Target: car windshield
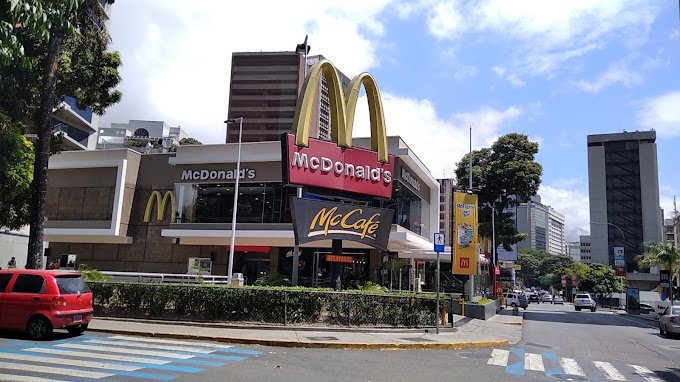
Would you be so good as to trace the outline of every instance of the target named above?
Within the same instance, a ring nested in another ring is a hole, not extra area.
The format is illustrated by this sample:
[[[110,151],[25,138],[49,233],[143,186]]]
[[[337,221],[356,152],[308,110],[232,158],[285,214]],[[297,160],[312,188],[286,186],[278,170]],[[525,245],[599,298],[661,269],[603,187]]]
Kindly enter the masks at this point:
[[[671,312],[672,315],[680,315],[680,307],[674,307]]]
[[[56,279],[59,290],[61,294],[74,294],[90,292],[89,288],[82,278],[78,275],[66,275],[62,276],[57,276]]]

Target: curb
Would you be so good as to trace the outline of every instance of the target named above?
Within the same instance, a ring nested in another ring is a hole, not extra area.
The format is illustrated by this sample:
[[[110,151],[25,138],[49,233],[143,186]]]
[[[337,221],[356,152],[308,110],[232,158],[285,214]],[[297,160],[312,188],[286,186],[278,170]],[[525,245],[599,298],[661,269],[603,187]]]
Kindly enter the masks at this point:
[[[485,348],[490,347],[505,347],[509,346],[509,340],[482,341],[426,343],[372,343],[350,342],[339,342],[335,343],[325,342],[291,341],[287,340],[265,339],[253,339],[233,337],[198,336],[199,335],[167,333],[152,333],[113,329],[104,329],[92,328],[87,331],[127,335],[131,335],[160,338],[197,340],[221,342],[279,347],[300,348],[318,348],[341,349],[366,350],[431,350]]]
[[[347,327],[325,327],[302,326],[290,325],[286,326],[282,325],[277,326],[271,325],[253,325],[228,323],[228,324],[211,322],[191,321],[149,319],[118,317],[102,317],[96,316],[96,320],[118,322],[151,323],[161,325],[181,325],[211,328],[243,329],[266,330],[285,330],[308,331],[316,331],[346,333],[429,333],[435,331],[435,326],[428,327],[408,328],[376,327],[377,328]],[[450,327],[450,325],[445,327],[440,327],[440,331],[452,333],[457,329]]]

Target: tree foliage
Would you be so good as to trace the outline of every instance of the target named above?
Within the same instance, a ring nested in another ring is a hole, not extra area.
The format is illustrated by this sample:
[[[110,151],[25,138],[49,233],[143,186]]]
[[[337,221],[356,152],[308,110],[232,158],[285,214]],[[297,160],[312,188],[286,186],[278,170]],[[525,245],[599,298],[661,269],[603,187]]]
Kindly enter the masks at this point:
[[[13,121],[25,123],[37,136],[32,186],[28,259],[27,268],[40,267],[43,253],[42,245],[47,187],[47,169],[52,141],[52,112],[66,96],[75,96],[79,108],[92,108],[94,112],[102,114],[105,108],[119,100],[121,96],[119,92],[112,90],[120,80],[118,69],[120,59],[117,53],[106,52],[109,37],[105,27],[106,17],[102,3],[98,0],[68,0],[52,1],[30,0],[13,0],[0,3],[0,95],[0,106]],[[107,0],[103,3],[113,3]]]
[[[651,242],[643,243],[644,254],[637,258],[639,266],[642,268],[648,268],[657,265],[662,265],[665,269],[670,270],[672,279],[680,280],[680,248],[676,247],[673,243]]]
[[[1,154],[0,159],[0,227],[6,227],[12,229],[17,229],[28,223],[30,215],[29,203],[30,199],[30,188],[33,177],[33,168],[34,156],[33,145],[23,135],[23,130],[13,122],[0,110],[0,150]]]
[[[558,289],[562,286],[557,284],[561,284],[561,276],[566,268],[572,267],[573,261],[569,256],[555,256],[541,250],[531,249],[524,249],[519,252],[517,263],[522,266],[521,270],[517,272],[525,282],[525,286],[537,286],[548,287],[552,286]]]
[[[512,133],[500,137],[490,148],[484,148],[465,155],[457,165],[456,173],[457,181],[461,187],[468,184],[470,154],[472,158],[472,170],[473,186],[479,198],[479,234],[483,237],[491,237],[492,233],[492,207],[495,207],[496,243],[503,246],[507,250],[511,249],[510,245],[525,239],[526,235],[517,231],[513,219],[513,214],[507,209],[529,201],[532,196],[536,195],[541,181],[542,169],[541,165],[535,161],[535,155],[538,151],[538,143],[529,141],[525,134]]]
[[[179,141],[179,144],[182,145],[202,145],[202,142],[194,138],[190,137],[188,138],[184,138]]]

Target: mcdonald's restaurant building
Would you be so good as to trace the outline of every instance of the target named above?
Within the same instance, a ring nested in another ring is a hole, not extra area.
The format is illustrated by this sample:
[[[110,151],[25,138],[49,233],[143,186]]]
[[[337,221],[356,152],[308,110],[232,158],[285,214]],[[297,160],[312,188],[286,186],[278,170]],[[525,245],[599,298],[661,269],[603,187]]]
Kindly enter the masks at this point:
[[[76,264],[86,264],[99,270],[166,273],[187,273],[189,259],[209,259],[211,275],[226,275],[231,237],[231,223],[238,144],[179,146],[176,153],[141,154],[127,149],[67,152],[51,157],[49,164],[47,214],[45,237],[49,242],[48,257],[55,258],[65,254],[76,255]],[[274,272],[287,276],[292,274],[294,237],[289,199],[297,193],[297,187],[283,183],[281,141],[243,143],[242,148],[233,272],[244,274],[246,283],[250,284],[260,276]],[[370,206],[392,209],[394,213],[387,251],[382,251],[354,241],[344,241],[342,261],[346,280],[378,281],[383,262],[390,257],[413,257],[414,253],[432,251],[431,236],[438,230],[439,212],[439,184],[419,159],[400,137],[388,137],[388,150],[395,162],[390,197],[383,198],[308,186],[303,187],[303,197],[321,200],[355,200]],[[304,285],[323,285],[328,273],[327,260],[331,250],[331,239],[301,245],[299,268],[300,283]],[[370,147],[370,138],[354,138],[354,147]]]

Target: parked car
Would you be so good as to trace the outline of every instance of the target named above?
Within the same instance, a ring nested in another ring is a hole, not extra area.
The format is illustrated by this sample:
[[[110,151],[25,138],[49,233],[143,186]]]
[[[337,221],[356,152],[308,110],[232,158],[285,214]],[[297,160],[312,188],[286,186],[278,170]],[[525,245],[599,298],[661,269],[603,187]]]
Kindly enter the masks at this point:
[[[552,303],[553,301],[553,299],[551,295],[547,293],[541,296],[541,303],[546,302]]]
[[[639,316],[653,319],[657,319],[659,315],[656,312],[655,308],[649,304],[641,303],[639,305]]]
[[[580,293],[575,295],[574,302],[574,306],[576,311],[580,311],[582,309],[588,309],[595,313],[596,309],[596,303],[589,293]]]
[[[564,305],[564,300],[562,296],[555,296],[555,298],[553,300],[553,304],[559,304]]]
[[[675,305],[671,306],[668,306],[660,317],[659,322],[660,334],[669,337],[680,334],[680,305]]]
[[[93,314],[93,307],[92,294],[87,285],[78,273],[65,271],[39,270],[0,270],[0,327],[5,329],[25,331],[32,340],[44,340],[50,338],[54,329],[67,329],[71,334],[78,335],[86,330]]]
[[[520,307],[526,310],[528,306],[528,299],[524,295],[517,293],[504,293],[505,305],[514,307]]]
[[[534,293],[532,293],[528,295],[528,301],[529,303],[533,302],[538,303],[540,302],[540,298],[539,298],[538,294]]]

